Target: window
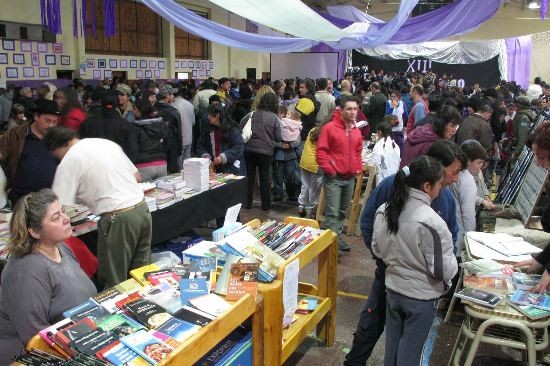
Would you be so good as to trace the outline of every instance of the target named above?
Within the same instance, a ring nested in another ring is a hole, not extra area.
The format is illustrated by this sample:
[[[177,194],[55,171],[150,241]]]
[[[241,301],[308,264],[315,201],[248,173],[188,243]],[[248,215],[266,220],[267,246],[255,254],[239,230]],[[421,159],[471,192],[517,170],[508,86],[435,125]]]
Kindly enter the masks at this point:
[[[99,1],[95,1],[96,7],[96,19],[97,33],[95,37],[92,34],[91,24],[87,24],[87,35],[85,43],[87,53],[96,53],[118,55],[136,55],[143,56],[162,57],[162,34],[161,19],[158,15],[142,4],[127,0],[120,0],[116,2],[116,32],[114,36],[109,38],[105,37],[104,31],[103,8],[103,3]],[[91,4],[95,2],[87,1],[87,14],[91,14]]]
[[[196,36],[183,30],[176,27],[175,30],[175,54],[176,58],[209,59],[209,42],[205,39]],[[208,18],[208,14],[200,12],[195,11],[195,13],[205,18]]]
[[[20,26],[20,39],[25,40],[29,39],[28,32],[28,28],[24,26]]]
[[[43,42],[56,42],[55,34],[53,34],[42,28],[42,25],[38,24],[33,24],[17,23],[2,21],[0,24],[0,38],[5,38],[17,40],[19,39],[36,41]]]

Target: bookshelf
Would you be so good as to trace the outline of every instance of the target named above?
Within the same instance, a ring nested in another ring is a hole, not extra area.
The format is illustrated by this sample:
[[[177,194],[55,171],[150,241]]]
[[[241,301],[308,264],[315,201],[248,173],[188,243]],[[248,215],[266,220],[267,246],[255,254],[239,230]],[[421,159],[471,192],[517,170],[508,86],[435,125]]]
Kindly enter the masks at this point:
[[[254,365],[262,365],[262,340],[261,323],[263,310],[262,305],[262,297],[260,296],[255,300],[252,296],[247,294],[243,297],[234,303],[232,307],[220,317],[219,317],[200,329],[198,332],[186,340],[171,353],[169,357],[158,364],[164,366],[172,365],[183,366],[190,366],[194,364],[234,330],[242,323],[252,317],[252,341]],[[39,335],[35,335],[27,344],[27,349],[39,349],[52,353],[56,353]]]
[[[277,279],[270,283],[259,283],[259,292],[263,297],[263,349],[264,365],[282,365],[302,342],[310,332],[316,328],[317,336],[324,341],[326,346],[333,345],[335,334],[336,290],[337,272],[337,236],[331,230],[324,230],[322,234],[298,253],[286,260],[284,265],[279,268]],[[285,266],[299,257],[300,269],[316,259],[318,260],[318,277],[317,284],[299,283],[298,291],[300,295],[315,296],[318,300],[318,305],[314,311],[306,315],[299,316],[298,320],[285,329],[282,328],[284,311],[282,297],[282,285],[284,278]],[[318,226],[317,221],[292,217],[288,217],[283,221],[309,226]],[[256,218],[247,224],[253,228],[261,224]]]

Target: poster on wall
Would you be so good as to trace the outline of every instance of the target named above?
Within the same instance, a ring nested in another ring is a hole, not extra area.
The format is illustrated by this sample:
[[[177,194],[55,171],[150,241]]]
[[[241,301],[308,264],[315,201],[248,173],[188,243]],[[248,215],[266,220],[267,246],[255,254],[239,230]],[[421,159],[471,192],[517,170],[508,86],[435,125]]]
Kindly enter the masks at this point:
[[[106,60],[104,59],[99,59],[97,60],[98,66],[98,68],[106,68]]]
[[[48,47],[47,43],[43,42],[39,42],[38,44],[37,42],[37,52],[42,53],[47,53],[48,51]]]
[[[90,68],[94,68],[95,66],[95,60],[93,59],[87,59],[86,62],[87,67]]]
[[[54,55],[46,55],[45,57],[45,61],[46,65],[55,65],[56,63],[56,56]]]
[[[62,59],[60,61],[61,65],[70,65],[70,56],[66,55],[62,55],[60,58]]]
[[[15,44],[14,40],[4,39],[2,41],[2,46],[3,50],[11,51],[15,50]]]
[[[185,68],[189,67],[187,65],[187,61],[185,60],[183,61],[181,61],[180,66],[181,64],[181,68]]]
[[[117,60],[115,59],[110,59],[109,62],[109,67],[115,69],[117,68]]]
[[[152,69],[156,68],[156,61],[152,61],[152,60],[148,62],[149,68]]]
[[[32,67],[23,67],[23,77],[34,77],[34,68]]]
[[[24,40],[21,40],[20,43],[20,48],[22,52],[32,52],[32,42]]]
[[[63,53],[63,44],[61,43],[54,43],[53,46],[53,52],[56,53]]]
[[[209,69],[211,69],[212,70],[214,66],[214,64],[211,60],[209,63]]]
[[[197,70],[193,70],[192,73],[192,77],[195,78],[197,77]]]
[[[6,53],[0,53],[0,64],[8,64],[8,54]]]
[[[367,66],[369,70],[378,70],[383,69],[385,73],[390,72],[418,72],[425,73],[430,67],[434,73],[439,75],[446,74],[454,74],[457,80],[470,87],[477,83],[484,87],[491,87],[497,85],[500,81],[501,77],[498,64],[498,56],[484,62],[473,64],[452,64],[436,62],[420,57],[410,59],[394,60],[386,60],[364,55],[354,50],[352,53],[352,66],[357,67]]]
[[[155,79],[159,79],[160,77],[160,70],[154,70],[154,77]]]
[[[47,67],[40,67],[39,70],[39,77],[49,77],[49,68]]]
[[[119,60],[120,69],[121,68],[127,68],[128,66],[128,61],[126,60]]]
[[[146,70],[145,73],[145,78],[147,79],[151,79],[152,77],[152,71],[150,70]]]
[[[93,79],[101,79],[101,70],[93,70],[92,76],[93,74]]]
[[[202,69],[206,69],[207,67],[207,61],[204,61],[200,64],[202,64]]]
[[[40,58],[38,53],[31,53],[31,64],[34,66],[40,66]]]
[[[130,68],[137,68],[137,60],[130,60]]]
[[[136,78],[138,79],[142,79],[143,77],[143,70],[136,70]]]
[[[192,69],[194,66],[194,62],[192,61],[188,61],[188,68]]]
[[[9,78],[18,78],[18,68],[13,67],[9,67],[7,68],[6,69],[6,77]]]
[[[165,61],[158,61],[158,69],[165,69]]]
[[[16,64],[25,64],[25,55],[23,54],[13,54],[13,63]]]
[[[104,70],[104,79],[108,79],[112,78],[112,70]]]
[[[147,61],[145,60],[140,60],[140,68],[147,68]]]
[[[177,69],[181,68],[180,67],[180,61],[178,60],[176,60],[174,65],[176,66],[173,66]]]
[[[81,62],[79,66],[79,72],[80,76],[85,76],[87,73],[87,66],[86,62]]]

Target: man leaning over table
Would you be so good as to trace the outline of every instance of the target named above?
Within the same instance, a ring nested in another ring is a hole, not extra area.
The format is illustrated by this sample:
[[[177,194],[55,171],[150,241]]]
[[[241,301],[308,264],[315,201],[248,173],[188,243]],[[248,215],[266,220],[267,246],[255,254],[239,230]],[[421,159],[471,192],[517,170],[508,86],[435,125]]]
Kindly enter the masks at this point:
[[[151,216],[144,200],[144,194],[138,183],[140,177],[137,170],[117,144],[109,140],[96,138],[78,139],[73,131],[64,127],[56,127],[49,130],[44,139],[46,146],[60,162],[54,179],[52,188],[63,205],[71,205],[78,201],[89,207],[93,213],[101,217],[98,223],[98,241],[97,245],[99,289],[109,288],[127,279],[128,271],[150,263],[152,228]]]
[[[527,144],[531,147],[537,164],[543,168],[550,171],[550,122],[546,121],[538,127],[534,133],[530,137]],[[533,291],[543,293],[546,291],[550,290],[550,245],[547,245],[543,251],[532,258],[528,260],[517,263],[514,267],[526,267],[528,272],[534,272],[544,267],[544,272],[540,283],[531,290]]]

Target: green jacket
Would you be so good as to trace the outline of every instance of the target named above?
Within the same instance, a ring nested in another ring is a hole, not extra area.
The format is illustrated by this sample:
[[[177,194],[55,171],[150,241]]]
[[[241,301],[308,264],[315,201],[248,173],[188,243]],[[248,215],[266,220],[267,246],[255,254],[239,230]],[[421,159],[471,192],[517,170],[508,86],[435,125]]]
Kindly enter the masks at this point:
[[[515,151],[518,155],[522,153],[521,152],[527,141],[531,131],[532,123],[535,117],[534,112],[529,109],[522,109],[517,112],[512,122],[512,130],[513,134],[512,141],[513,141],[512,146],[515,146]]]

